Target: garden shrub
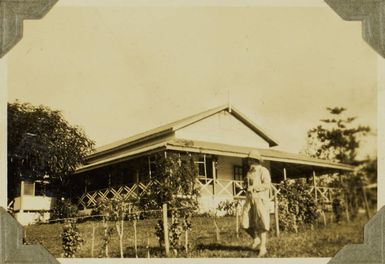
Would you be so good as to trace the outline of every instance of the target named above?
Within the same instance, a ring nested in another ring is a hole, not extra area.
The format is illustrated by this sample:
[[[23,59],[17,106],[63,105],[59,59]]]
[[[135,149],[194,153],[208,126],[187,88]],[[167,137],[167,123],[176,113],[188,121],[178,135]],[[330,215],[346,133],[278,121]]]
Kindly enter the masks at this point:
[[[332,204],[332,209],[333,213],[336,223],[340,223],[340,222],[342,218],[344,207],[342,202],[340,198],[337,197],[333,199]]]
[[[316,223],[319,217],[319,209],[312,196],[308,192],[305,188],[304,184],[296,181],[286,181],[281,183],[279,189],[280,189],[279,206],[279,223],[281,230],[298,232],[300,226],[301,227],[310,226]]]
[[[105,220],[103,220],[103,225],[104,231],[101,240],[102,241],[98,257],[109,257],[109,244],[112,236],[114,232],[113,228],[109,226],[107,221]]]
[[[220,202],[217,207],[217,210],[224,212],[224,215],[227,216],[235,216],[237,211],[241,204],[239,203],[241,202],[236,200],[232,201],[226,200]]]
[[[171,224],[168,225],[170,247],[173,251],[176,256],[179,250],[185,249],[187,245],[181,246],[181,240],[182,234],[187,231],[191,230],[192,226],[191,221],[191,215],[188,211],[184,210],[175,210],[170,214],[172,215],[171,220]],[[164,243],[164,233],[163,220],[159,220],[155,228],[155,234],[158,238],[160,248]]]
[[[187,232],[191,227],[189,220],[190,216],[198,209],[198,198],[200,194],[199,186],[196,182],[197,176],[197,166],[195,163],[196,157],[189,153],[182,154],[175,152],[169,151],[166,153],[158,153],[153,156],[153,174],[157,180],[146,191],[140,199],[140,205],[142,210],[160,210],[165,203],[168,207],[168,216],[171,216],[171,221],[168,226],[168,230],[170,243],[170,247],[176,254],[180,248],[180,238],[183,231]],[[159,220],[155,228],[155,234],[157,235],[160,245],[164,244],[163,220]]]
[[[75,254],[79,248],[80,248],[84,241],[77,227],[76,226],[76,221],[72,219],[66,219],[64,223],[63,228],[62,235],[61,233],[62,243],[62,247],[64,251],[64,257],[72,258],[75,257]]]
[[[71,218],[77,216],[78,212],[78,207],[70,201],[67,199],[62,198],[62,199],[56,201],[54,206],[52,210],[51,218],[52,220],[57,219]]]
[[[103,221],[104,233],[102,240],[102,245],[100,253],[100,256],[104,255],[109,258],[108,249],[111,235],[114,233],[114,229],[107,224],[111,221],[115,222],[116,230],[119,238],[120,248],[120,254],[123,259],[123,245],[124,223],[125,220],[132,221],[136,222],[139,218],[139,212],[138,207],[133,204],[133,201],[123,198],[114,198],[110,199],[98,199],[97,204],[92,213],[101,216]]]

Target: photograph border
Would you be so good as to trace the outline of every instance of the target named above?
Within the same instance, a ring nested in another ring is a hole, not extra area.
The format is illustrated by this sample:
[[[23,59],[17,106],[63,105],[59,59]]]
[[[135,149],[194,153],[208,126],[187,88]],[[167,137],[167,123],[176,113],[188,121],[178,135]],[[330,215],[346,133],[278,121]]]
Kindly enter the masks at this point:
[[[134,6],[159,5],[166,5],[205,6],[210,5],[215,6],[219,5],[232,6],[274,6],[279,7],[283,6],[302,7],[320,7],[329,6],[325,3],[321,4],[322,1],[308,0],[284,0],[230,1],[205,1],[201,0],[180,2],[168,0],[154,3],[156,1],[133,1],[113,0],[109,1],[105,0],[63,0],[55,5],[53,8],[57,6],[113,6],[130,5]],[[385,188],[384,179],[379,176],[385,173],[385,135],[384,126],[381,121],[385,119],[385,59],[378,54],[377,73],[378,71],[377,108],[377,117],[378,131],[377,135],[378,159],[378,210],[385,205],[385,200],[381,191]],[[7,189],[6,178],[7,170],[6,165],[7,121],[7,88],[8,84],[7,59],[7,54],[0,61],[0,113],[1,117],[0,128],[0,145],[2,150],[0,153],[1,168],[0,166],[0,175],[5,175],[0,178],[0,206],[7,207]],[[327,263],[331,258],[275,258],[273,259],[263,259],[263,263]],[[105,263],[107,259],[64,259],[58,258],[59,263],[101,263]],[[189,263],[198,261],[223,262],[223,259],[213,259],[202,259],[174,260],[177,261],[188,261]],[[169,263],[170,259],[149,259],[130,260],[139,263],[143,261],[155,261],[159,263],[165,262]],[[108,259],[108,262],[115,263],[122,263],[127,261],[127,259]],[[383,4],[385,1],[377,1],[371,1],[372,2],[379,2]],[[244,261],[255,261],[255,259],[250,260],[241,260]],[[336,1],[326,0],[326,2],[334,2]],[[30,18],[26,14],[23,18]],[[350,19],[353,20],[363,20],[361,19]],[[5,2],[15,2],[7,0]],[[23,2],[26,6],[28,2]],[[379,223],[384,225],[383,221]],[[43,0],[40,2],[48,2]]]

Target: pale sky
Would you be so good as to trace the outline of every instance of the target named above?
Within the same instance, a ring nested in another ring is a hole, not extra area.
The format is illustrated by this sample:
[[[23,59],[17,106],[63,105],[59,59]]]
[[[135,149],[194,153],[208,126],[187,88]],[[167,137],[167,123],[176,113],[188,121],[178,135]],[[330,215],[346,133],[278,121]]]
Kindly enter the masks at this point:
[[[66,120],[83,128],[99,146],[228,102],[229,90],[232,104],[267,131],[280,143],[278,149],[297,153],[304,145],[307,130],[316,126],[326,113],[326,106],[342,106],[348,108],[350,114],[358,117],[357,124],[369,125],[376,130],[377,106],[377,65],[376,54],[361,38],[361,23],[343,21],[329,8],[237,7],[62,7],[56,6],[42,20],[24,21],[24,37],[8,55],[8,101],[12,102],[16,99],[34,104],[43,104],[63,111]],[[376,141],[374,137],[365,145],[364,154],[375,152]]]

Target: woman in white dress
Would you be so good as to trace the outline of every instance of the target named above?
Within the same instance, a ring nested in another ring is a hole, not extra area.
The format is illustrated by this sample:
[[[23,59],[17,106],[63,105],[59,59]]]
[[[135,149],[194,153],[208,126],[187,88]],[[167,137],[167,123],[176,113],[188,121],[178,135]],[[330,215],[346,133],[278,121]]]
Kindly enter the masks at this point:
[[[258,256],[264,256],[267,252],[266,246],[267,240],[267,233],[270,228],[270,217],[269,208],[271,181],[269,170],[262,166],[262,158],[258,151],[251,151],[249,154],[249,164],[250,168],[245,179],[246,189],[247,187],[246,201],[243,208],[242,216],[244,220],[249,225],[243,227],[247,230],[245,231],[253,238],[252,248],[256,249],[259,247],[259,252]]]

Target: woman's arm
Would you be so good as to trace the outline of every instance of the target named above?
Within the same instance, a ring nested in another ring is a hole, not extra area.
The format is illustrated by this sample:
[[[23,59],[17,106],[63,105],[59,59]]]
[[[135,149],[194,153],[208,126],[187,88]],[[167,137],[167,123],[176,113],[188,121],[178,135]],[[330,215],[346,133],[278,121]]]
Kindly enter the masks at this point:
[[[252,187],[253,182],[254,181],[250,180],[250,173],[249,171],[244,179],[244,189],[249,192],[252,191],[253,185]]]
[[[253,186],[253,190],[257,191],[258,192],[268,190],[271,188],[271,179],[269,171],[265,168],[263,168],[262,171],[261,180],[261,184],[257,184]]]

